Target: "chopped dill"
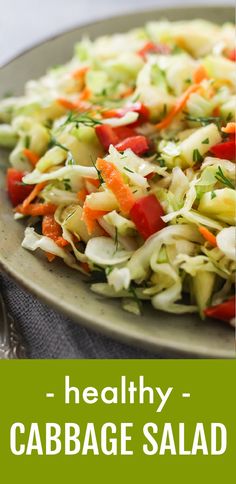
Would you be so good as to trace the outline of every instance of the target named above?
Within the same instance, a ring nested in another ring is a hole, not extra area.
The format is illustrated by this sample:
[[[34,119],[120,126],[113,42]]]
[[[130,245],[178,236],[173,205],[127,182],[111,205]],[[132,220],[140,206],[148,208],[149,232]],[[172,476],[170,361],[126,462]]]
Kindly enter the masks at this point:
[[[218,169],[215,175],[215,178],[220,182],[229,188],[233,189],[235,188],[234,185],[228,177],[226,177],[222,170],[223,169],[219,166],[218,165]]]
[[[109,266],[107,267],[106,267],[105,271],[107,276],[111,273],[114,268],[113,266]]]
[[[124,168],[123,166],[124,170],[128,171],[126,172],[134,173],[134,171],[130,170],[128,167],[124,166]]]
[[[29,135],[26,135],[24,139],[24,145],[26,149],[28,149],[30,145],[30,141],[31,139]]]
[[[226,122],[230,122],[233,118],[233,113],[229,112],[226,118]]]
[[[66,191],[70,191],[71,189],[70,179],[66,179],[68,178],[64,179],[63,178],[64,188]]]
[[[164,159],[158,156],[157,156],[154,161],[155,162],[159,163],[160,167],[164,167],[166,166],[165,161]]]
[[[49,148],[51,148],[55,146],[56,146],[62,149],[67,152],[69,152],[69,149],[65,146],[63,145],[59,142],[58,142],[56,138],[52,137],[49,144]]]
[[[99,186],[101,186],[104,182],[103,178],[101,174],[101,171],[97,168],[96,164],[93,160],[91,156],[90,158],[93,165],[96,170],[97,174],[100,184]]]
[[[199,123],[203,126],[205,126],[211,123],[215,123],[220,130],[221,124],[222,119],[218,116],[212,116],[206,117],[200,116],[196,117],[189,114],[185,112],[185,118],[189,121],[197,122]]]
[[[193,161],[195,162],[199,162],[199,163],[203,161],[203,158],[198,149],[194,149],[193,152]]]
[[[70,112],[67,118],[63,124],[62,127],[68,124],[73,123],[75,123],[77,127],[79,124],[80,123],[86,126],[91,127],[102,124],[102,122],[92,117],[87,113],[74,114],[73,112]]]
[[[161,115],[161,119],[165,118],[167,114],[167,105],[165,104],[164,103],[163,108]]]

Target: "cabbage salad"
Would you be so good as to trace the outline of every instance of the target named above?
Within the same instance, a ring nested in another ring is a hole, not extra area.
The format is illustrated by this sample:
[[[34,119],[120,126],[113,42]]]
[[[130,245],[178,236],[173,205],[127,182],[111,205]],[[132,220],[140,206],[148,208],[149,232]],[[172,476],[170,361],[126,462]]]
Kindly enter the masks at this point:
[[[124,309],[135,314],[141,314],[143,301],[149,301],[155,309],[178,314],[198,312],[202,318],[208,316],[235,324],[235,309],[233,288],[235,268],[235,118],[236,84],[234,28],[230,23],[219,26],[203,20],[172,22],[163,19],[126,33],[100,37],[94,41],[84,38],[76,44],[73,58],[66,65],[53,66],[41,79],[27,82],[23,96],[6,98],[0,101],[0,145],[11,150],[9,157],[11,167],[7,173],[7,191],[14,208],[14,219],[29,217],[22,246],[31,251],[41,249],[50,262],[59,257],[70,267],[90,276],[92,292],[111,298],[120,298]]]

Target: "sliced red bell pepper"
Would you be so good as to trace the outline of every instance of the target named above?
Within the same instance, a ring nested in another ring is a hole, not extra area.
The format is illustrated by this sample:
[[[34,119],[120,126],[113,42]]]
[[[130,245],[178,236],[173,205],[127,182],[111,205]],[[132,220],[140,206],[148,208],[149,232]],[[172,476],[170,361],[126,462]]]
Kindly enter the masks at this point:
[[[120,127],[112,128],[111,126],[104,124],[105,125],[100,125],[95,128],[98,137],[106,152],[111,144],[115,146],[119,151],[123,151],[128,148],[130,148],[137,154],[141,154],[148,150],[149,146],[145,137],[140,135],[137,135],[135,130],[129,127],[124,126]]]
[[[230,160],[230,161],[235,160],[235,140],[228,140],[230,141],[223,142],[213,146],[210,150],[216,157],[223,159]]]
[[[104,111],[103,116],[107,118],[108,117],[122,117],[129,112],[135,112],[139,114],[139,117],[137,121],[131,125],[128,126],[130,127],[134,127],[145,122],[149,119],[149,110],[144,104],[139,101],[136,102],[127,104],[125,107]]]
[[[145,178],[148,180],[150,180],[155,176],[155,172],[152,172],[146,175],[145,174]]]
[[[137,103],[130,104],[125,107],[120,109],[121,116],[124,116],[126,113],[131,111],[139,114],[139,116],[138,120],[130,125],[129,126],[133,128],[140,125],[141,124],[148,121],[150,113],[148,108],[144,104],[139,101],[135,102]]]
[[[111,126],[105,124],[96,126],[95,130],[98,137],[101,143],[106,151],[108,150],[110,145],[115,145],[119,142],[119,138]]]
[[[214,318],[225,321],[229,321],[235,317],[235,298],[234,296],[222,303],[214,306],[209,307],[204,310],[204,314],[209,317]]]
[[[22,203],[25,199],[31,192],[34,187],[35,186],[29,185],[24,185],[22,181],[22,179],[25,174],[24,172],[17,170],[13,168],[9,168],[7,172],[7,187],[8,195],[12,204],[14,207]]]
[[[119,142],[127,138],[132,137],[137,135],[137,133],[134,129],[129,127],[130,126],[121,126],[119,127],[114,127],[113,130],[117,135],[119,139]]]
[[[153,53],[161,54],[166,55],[170,54],[171,50],[169,46],[164,44],[159,43],[155,43],[151,41],[148,41],[141,49],[137,51],[137,54],[141,56],[145,61],[147,56],[147,55]]]
[[[160,203],[154,195],[148,195],[141,198],[136,201],[131,209],[130,214],[131,219],[135,224],[138,231],[142,236],[145,240],[153,234],[164,228],[166,224],[161,218],[164,214],[164,211]]]
[[[137,136],[128,137],[119,143],[115,145],[116,149],[119,151],[124,151],[127,149],[131,149],[135,154],[140,155],[146,152],[149,148],[149,146],[146,137],[141,135],[137,135]]]
[[[230,59],[232,61],[236,61],[236,49],[232,49],[229,53],[228,55],[228,59]]]

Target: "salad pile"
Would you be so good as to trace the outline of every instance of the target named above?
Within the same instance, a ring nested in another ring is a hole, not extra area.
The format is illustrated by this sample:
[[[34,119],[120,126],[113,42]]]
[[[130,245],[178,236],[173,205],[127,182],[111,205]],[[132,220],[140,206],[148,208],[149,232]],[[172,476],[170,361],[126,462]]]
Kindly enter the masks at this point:
[[[199,311],[200,317],[211,316],[235,325],[234,277],[236,265],[235,248],[235,127],[236,79],[233,24],[218,26],[202,20],[176,22],[162,21],[149,23],[143,28],[138,28],[127,33],[101,37],[93,41],[85,37],[76,45],[73,58],[69,63],[51,68],[43,78],[27,82],[24,96],[6,98],[0,101],[0,145],[11,150],[9,157],[11,167],[7,172],[7,186],[9,197],[14,207],[14,219],[29,217],[22,246],[31,251],[41,248],[50,262],[59,257],[69,266],[91,277],[91,290],[100,295],[122,299],[123,309],[140,315],[143,300],[148,300],[156,309],[179,314]]]

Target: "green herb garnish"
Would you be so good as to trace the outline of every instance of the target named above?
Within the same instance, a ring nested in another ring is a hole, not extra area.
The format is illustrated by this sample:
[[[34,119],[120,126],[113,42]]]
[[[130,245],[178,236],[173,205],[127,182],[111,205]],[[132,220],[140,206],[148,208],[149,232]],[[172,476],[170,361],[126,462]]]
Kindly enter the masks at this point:
[[[216,196],[216,194],[213,190],[211,193],[211,199],[214,199]]]
[[[64,188],[66,191],[70,191],[71,189],[70,179],[63,179],[64,187]]]
[[[43,123],[46,128],[51,129],[53,125],[53,120],[52,119],[48,119]]]
[[[155,162],[159,163],[160,167],[164,167],[166,166],[165,161],[164,159],[158,156],[157,156],[154,161]]]
[[[221,119],[220,117],[214,116],[205,117],[201,116],[196,117],[189,114],[185,112],[185,117],[187,120],[200,123],[203,126],[205,126],[211,123],[215,123],[220,130],[222,120]]]
[[[28,149],[30,145],[30,141],[31,139],[29,135],[26,135],[24,139],[24,145],[26,149]]]
[[[226,177],[222,170],[223,169],[219,166],[218,165],[218,169],[215,175],[215,178],[220,182],[226,186],[232,189],[236,188],[234,186],[234,185],[228,177]]]
[[[131,173],[133,173],[135,172],[129,169],[129,168],[125,166],[124,168],[123,166],[123,169]]]
[[[96,170],[97,174],[100,184],[99,186],[101,186],[104,182],[103,178],[101,174],[101,171],[97,168],[96,164],[93,160],[91,156],[90,159],[91,157],[91,161],[93,165]]]
[[[114,268],[113,266],[109,266],[107,267],[106,267],[105,271],[107,276],[111,273]]]
[[[193,152],[193,160],[194,162],[198,162],[199,163],[203,161],[203,158],[198,149],[194,149]]]
[[[163,109],[161,115],[161,119],[165,118],[167,114],[167,106],[168,105],[164,104]]]
[[[206,138],[206,139],[202,141],[202,144],[209,144],[209,138]]]
[[[226,118],[226,122],[230,122],[233,118],[233,113],[229,112]]]
[[[70,112],[62,127],[66,125],[71,123],[75,123],[77,126],[80,123],[86,126],[91,127],[102,124],[102,122],[98,120],[93,118],[87,113],[75,114],[72,112]]]
[[[52,137],[49,144],[49,148],[51,148],[55,146],[56,146],[62,149],[67,152],[69,152],[69,149],[65,146],[63,145],[59,142],[58,142],[56,138]]]

